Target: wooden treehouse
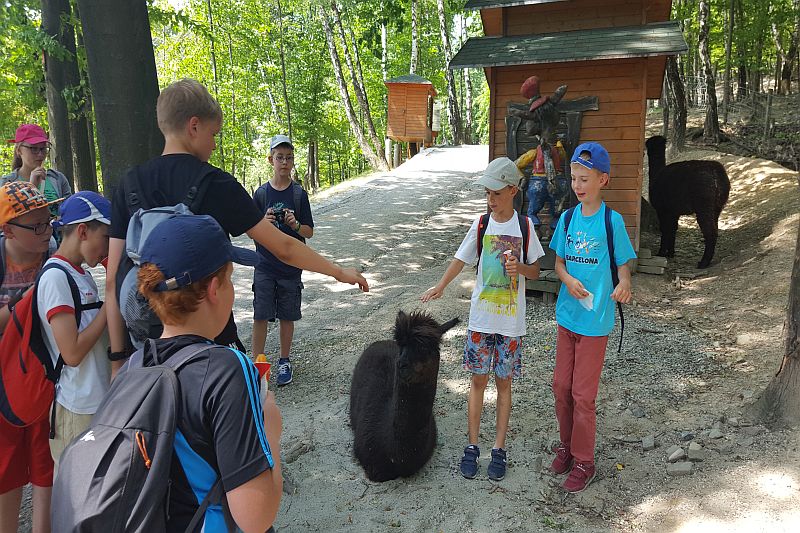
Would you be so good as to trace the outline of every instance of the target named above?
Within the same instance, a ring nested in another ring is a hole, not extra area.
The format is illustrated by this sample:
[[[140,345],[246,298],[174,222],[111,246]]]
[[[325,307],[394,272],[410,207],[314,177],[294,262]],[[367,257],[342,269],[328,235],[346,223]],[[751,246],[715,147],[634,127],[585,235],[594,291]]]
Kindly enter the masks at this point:
[[[403,142],[408,144],[409,156],[416,154],[420,147],[432,145],[439,131],[434,131],[434,103],[437,92],[431,81],[414,74],[409,74],[390,79],[384,83],[387,88],[388,114],[387,137],[398,143]],[[395,153],[399,156],[399,150]]]
[[[667,56],[685,53],[688,49],[677,23],[669,22],[672,0],[467,0],[465,9],[480,10],[485,37],[469,39],[451,61],[450,68],[483,68],[490,90],[489,131],[489,160],[504,155],[514,159],[530,148],[535,139],[528,138],[519,128],[519,119],[511,115],[511,108],[527,105],[519,87],[533,74],[539,77],[541,95],[552,95],[560,85],[567,85],[567,92],[557,107],[562,117],[557,134],[563,140],[568,159],[578,142],[597,141],[606,147],[611,157],[611,181],[602,194],[608,205],[622,214],[635,249],[639,249],[640,217],[646,106],[647,99],[658,99],[661,94]]]

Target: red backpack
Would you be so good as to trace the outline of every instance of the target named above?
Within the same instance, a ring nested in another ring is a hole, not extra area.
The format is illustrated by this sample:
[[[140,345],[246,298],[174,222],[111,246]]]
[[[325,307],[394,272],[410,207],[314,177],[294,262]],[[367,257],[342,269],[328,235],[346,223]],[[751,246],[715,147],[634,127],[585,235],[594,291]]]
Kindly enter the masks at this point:
[[[33,424],[46,416],[54,400],[55,394],[55,385],[58,381],[63,365],[63,359],[59,356],[55,365],[44,341],[42,334],[37,302],[37,284],[44,272],[51,269],[57,269],[63,271],[68,281],[74,304],[76,320],[79,326],[82,309],[99,307],[101,303],[82,305],[79,290],[71,274],[59,263],[48,263],[40,271],[33,289],[28,291],[11,309],[11,316],[0,341],[0,415],[13,426],[22,427]]]

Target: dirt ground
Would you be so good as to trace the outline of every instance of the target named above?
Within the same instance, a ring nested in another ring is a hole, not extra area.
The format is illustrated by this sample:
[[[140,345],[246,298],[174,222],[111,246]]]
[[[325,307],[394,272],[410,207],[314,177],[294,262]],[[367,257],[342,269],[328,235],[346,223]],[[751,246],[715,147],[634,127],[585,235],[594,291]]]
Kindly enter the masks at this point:
[[[317,227],[309,245],[337,261],[362,268],[373,289],[366,294],[318,275],[304,273],[304,317],[297,325],[292,356],[296,366],[294,383],[275,392],[285,422],[282,443],[286,484],[276,529],[287,531],[657,531],[796,531],[800,526],[800,431],[770,431],[744,418],[743,409],[755,400],[778,367],[782,350],[782,331],[800,207],[798,175],[768,161],[694,150],[680,157],[716,159],[724,163],[733,184],[730,200],[722,215],[720,238],[713,264],[706,272],[693,269],[702,252],[702,238],[693,219],[684,216],[678,233],[677,254],[663,276],[635,275],[633,304],[627,307],[623,351],[616,354],[617,329],[612,335],[598,399],[597,479],[588,490],[577,496],[564,494],[558,486],[563,478],[549,475],[550,446],[558,436],[550,388],[555,351],[554,306],[528,298],[525,376],[513,385],[513,409],[508,440],[509,468],[506,480],[493,484],[484,475],[494,434],[494,390],[487,389],[481,429],[481,473],[475,481],[464,480],[456,468],[466,440],[466,396],[469,381],[460,364],[474,270],[467,268],[448,288],[443,299],[422,306],[418,296],[438,280],[474,217],[484,209],[483,193],[471,184],[487,162],[486,146],[429,149],[390,174],[376,174],[346,183],[311,199]],[[397,311],[424,308],[443,321],[457,315],[463,322],[445,336],[435,410],[439,432],[438,445],[430,462],[414,477],[378,484],[368,482],[353,457],[347,409],[351,370],[362,350],[373,341],[389,338]],[[691,440],[703,447],[704,458],[687,477],[667,476],[666,449]],[[236,314],[243,339],[250,339],[251,272],[236,268]],[[267,344],[271,361],[277,354],[277,331],[270,331]],[[641,246],[657,250],[658,235],[643,234]],[[644,452],[640,439],[653,435],[657,448]]]
[[[623,354],[609,353],[598,399],[598,480],[583,494],[568,497],[557,485],[563,480],[547,473],[551,444],[557,437],[550,388],[555,348],[554,307],[529,298],[525,378],[514,384],[513,411],[508,445],[510,466],[507,479],[497,485],[485,478],[486,452],[481,460],[481,475],[474,482],[462,479],[456,466],[466,440],[465,402],[469,379],[460,368],[465,323],[450,331],[444,343],[436,408],[440,442],[429,464],[414,477],[381,484],[369,483],[353,459],[347,411],[350,373],[360,352],[370,342],[389,337],[397,309],[423,308],[417,297],[437,281],[484,200],[470,183],[486,163],[486,147],[464,147],[427,151],[389,175],[375,175],[312,200],[318,227],[310,245],[349,265],[361,265],[374,289],[367,295],[315,275],[305,275],[304,318],[298,323],[293,357],[297,361],[295,383],[276,392],[286,425],[282,442],[288,487],[276,527],[290,531],[524,531],[555,530],[688,531],[790,531],[800,526],[800,464],[798,431],[772,432],[744,418],[742,409],[755,400],[778,367],[789,280],[800,209],[797,175],[771,162],[692,149],[680,158],[718,159],[726,166],[732,182],[731,198],[722,216],[720,238],[714,262],[705,272],[693,269],[702,252],[702,238],[692,217],[682,218],[676,255],[664,276],[635,275],[635,302],[627,310]],[[474,272],[467,268],[447,289],[445,297],[424,307],[442,321],[456,315],[466,321]],[[703,446],[704,459],[687,478],[667,476],[666,449],[685,437]],[[494,394],[489,387],[482,421],[481,446],[488,452],[494,435]],[[247,324],[249,280],[241,279],[239,323]],[[658,235],[644,234],[641,246],[657,249]],[[644,452],[640,439],[653,434],[657,448]],[[276,332],[269,332],[269,353],[277,353]]]

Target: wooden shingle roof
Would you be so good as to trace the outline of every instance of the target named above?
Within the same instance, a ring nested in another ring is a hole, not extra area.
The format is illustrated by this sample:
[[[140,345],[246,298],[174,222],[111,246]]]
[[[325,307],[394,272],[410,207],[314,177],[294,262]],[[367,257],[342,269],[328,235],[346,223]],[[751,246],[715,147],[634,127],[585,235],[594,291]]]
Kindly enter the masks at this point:
[[[610,59],[682,54],[689,50],[676,20],[638,26],[579,30],[567,32],[519,36],[470,38],[452,59],[448,68],[467,68]]]
[[[432,82],[422,77],[415,74],[406,74],[388,80],[383,83],[387,84],[394,83],[417,84],[423,84],[432,85]]]
[[[565,0],[468,0],[463,8],[466,10],[478,10],[488,8],[507,7],[538,4],[558,2],[567,1]]]

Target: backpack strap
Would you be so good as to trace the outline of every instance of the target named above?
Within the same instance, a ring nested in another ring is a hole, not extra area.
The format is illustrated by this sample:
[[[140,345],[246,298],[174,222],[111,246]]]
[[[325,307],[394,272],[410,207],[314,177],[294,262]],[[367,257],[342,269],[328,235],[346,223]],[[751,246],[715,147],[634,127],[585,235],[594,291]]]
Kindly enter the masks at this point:
[[[528,243],[530,234],[530,219],[526,215],[518,214],[518,220],[520,227],[522,238],[522,263],[527,264],[528,247]]]
[[[619,284],[618,269],[615,258],[614,243],[614,232],[611,218],[613,212],[606,204],[604,217],[605,223],[608,251],[612,281],[612,285],[614,288]],[[622,342],[624,333],[624,316],[621,303],[617,301],[617,307],[620,317],[620,321],[621,327],[619,344],[617,353],[621,353]]]
[[[572,218],[574,214],[575,205],[564,212],[562,216],[564,219],[564,228],[565,236],[568,232],[569,226]]]
[[[490,216],[490,213],[485,213],[479,218],[477,236],[477,254],[478,260],[476,266],[480,261],[482,252],[483,244],[483,238],[487,230],[488,225]]]
[[[195,214],[198,214],[199,207],[205,196],[211,181],[210,179],[206,179],[217,171],[217,168],[207,163],[203,163],[199,172],[187,190],[185,198],[181,201]]]
[[[189,524],[185,530],[186,533],[191,533],[195,531],[200,523],[203,519],[208,508],[213,503],[218,504],[222,504],[224,518],[228,531],[236,531],[238,530],[228,507],[224,489],[222,485],[222,481],[220,476],[210,489],[194,514]]]
[[[302,201],[302,195],[304,190],[300,184],[293,180],[291,180],[293,189],[293,198],[295,210],[299,209],[299,206]]]

